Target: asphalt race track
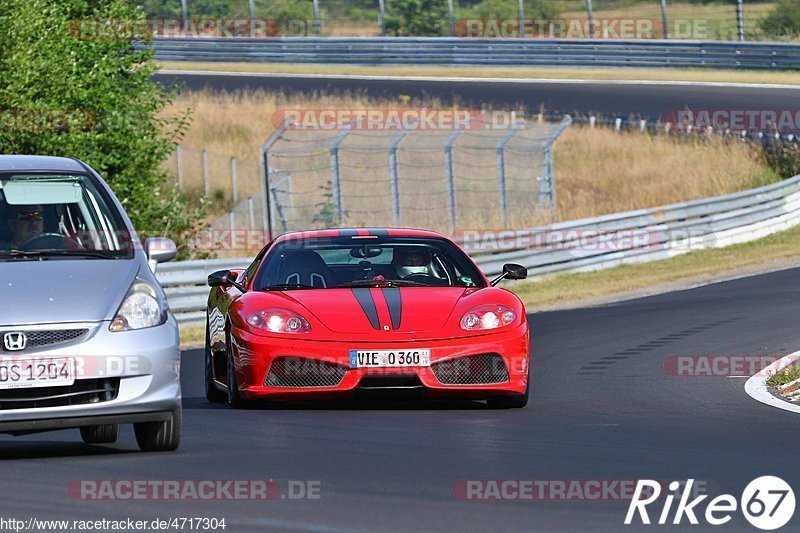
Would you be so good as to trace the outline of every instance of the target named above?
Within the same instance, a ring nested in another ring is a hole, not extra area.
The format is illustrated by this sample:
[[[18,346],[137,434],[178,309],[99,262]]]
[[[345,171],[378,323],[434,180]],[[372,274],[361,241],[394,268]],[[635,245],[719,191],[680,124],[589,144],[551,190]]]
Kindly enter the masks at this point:
[[[657,119],[667,112],[686,109],[725,110],[746,110],[763,107],[770,109],[796,109],[800,88],[734,87],[727,86],[677,85],[664,82],[636,85],[597,82],[577,83],[573,81],[537,83],[450,81],[336,79],[246,75],[229,76],[210,74],[186,74],[157,74],[154,79],[163,82],[178,81],[187,89],[196,90],[206,88],[231,91],[248,89],[281,90],[296,93],[310,93],[316,91],[331,93],[350,91],[394,98],[400,95],[419,97],[434,97],[446,104],[458,103],[465,106],[481,107],[485,104],[500,108],[521,106],[535,113],[543,106],[549,112],[572,112],[609,114]]]
[[[137,452],[131,428],[125,427],[120,442],[112,446],[81,445],[77,430],[23,437],[0,437],[0,462],[3,472],[2,515],[16,518],[143,519],[202,516],[227,518],[227,531],[305,530],[325,532],[446,530],[461,531],[579,531],[674,530],[676,526],[623,527],[628,502],[544,501],[499,502],[465,501],[453,496],[454,483],[466,479],[629,480],[648,478],[667,480],[703,479],[712,494],[728,492],[738,499],[745,484],[757,477],[774,473],[790,482],[800,479],[797,445],[800,435],[797,415],[757,403],[743,392],[744,378],[672,376],[663,369],[671,355],[785,354],[800,348],[797,308],[800,300],[800,268],[598,307],[532,314],[534,368],[532,401],[525,410],[492,411],[477,402],[421,404],[398,401],[297,405],[238,411],[206,403],[202,393],[202,352],[195,350],[184,353],[184,441],[177,453],[146,454]],[[288,480],[320,480],[320,499],[296,501],[79,501],[66,496],[68,481],[86,479],[279,479],[282,489]],[[738,512],[729,524],[716,530],[754,531]]]

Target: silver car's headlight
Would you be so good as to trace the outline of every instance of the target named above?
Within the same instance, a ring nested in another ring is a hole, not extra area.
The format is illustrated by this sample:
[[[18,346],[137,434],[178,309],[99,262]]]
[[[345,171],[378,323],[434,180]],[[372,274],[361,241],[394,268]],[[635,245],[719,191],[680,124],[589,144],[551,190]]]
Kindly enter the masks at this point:
[[[167,321],[166,304],[155,289],[149,283],[137,278],[133,282],[109,327],[112,332],[136,330],[161,325]]]

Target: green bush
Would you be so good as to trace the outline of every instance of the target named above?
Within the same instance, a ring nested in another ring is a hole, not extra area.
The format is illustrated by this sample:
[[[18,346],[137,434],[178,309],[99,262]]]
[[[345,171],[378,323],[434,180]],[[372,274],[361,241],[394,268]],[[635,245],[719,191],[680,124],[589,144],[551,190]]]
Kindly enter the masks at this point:
[[[399,36],[442,36],[449,34],[448,9],[446,0],[386,0],[386,18],[385,23],[388,34]]]
[[[761,21],[760,26],[763,32],[772,37],[795,37],[800,36],[800,1],[796,0],[781,0],[771,12]]]
[[[104,37],[97,39],[93,24],[77,25],[80,20],[116,19],[121,20],[142,19],[143,12],[133,9],[126,0],[0,0],[0,109],[33,112],[38,115],[73,116],[73,122],[67,127],[7,127],[0,129],[0,153],[37,154],[77,157],[95,168],[107,181],[121,201],[136,227],[146,233],[166,231],[174,235],[193,231],[202,212],[189,210],[183,198],[174,190],[165,187],[167,177],[162,165],[187,126],[188,116],[165,116],[164,111],[176,94],[175,88],[165,88],[153,82],[150,77],[156,70],[151,51],[135,48],[129,39]]]
[[[519,10],[518,2],[514,0],[484,0],[474,5],[460,10],[459,15],[460,18],[471,18],[490,19],[494,18],[511,19],[519,18]],[[560,17],[560,10],[551,0],[526,0],[524,3],[524,15],[526,19],[553,19]]]

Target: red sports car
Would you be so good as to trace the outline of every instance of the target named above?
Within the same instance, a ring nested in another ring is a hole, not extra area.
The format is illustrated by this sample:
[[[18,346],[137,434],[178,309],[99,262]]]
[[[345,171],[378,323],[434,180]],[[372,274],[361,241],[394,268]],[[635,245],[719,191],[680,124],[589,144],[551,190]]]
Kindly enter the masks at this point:
[[[439,234],[427,231],[392,229],[339,229],[288,233],[267,244],[247,269],[214,272],[207,278],[211,289],[208,301],[206,337],[206,391],[208,400],[242,407],[251,400],[336,398],[368,391],[394,390],[423,392],[426,397],[455,397],[486,400],[490,408],[525,407],[529,396],[529,332],[524,305],[512,292],[494,286],[501,279],[524,279],[528,272],[520,265],[506,264],[502,275],[491,282],[456,244]]]

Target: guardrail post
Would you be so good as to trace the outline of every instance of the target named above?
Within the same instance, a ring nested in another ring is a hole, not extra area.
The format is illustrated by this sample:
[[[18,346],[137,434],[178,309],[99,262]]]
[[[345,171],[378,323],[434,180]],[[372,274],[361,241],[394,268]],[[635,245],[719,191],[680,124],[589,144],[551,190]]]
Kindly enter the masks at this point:
[[[389,148],[390,178],[390,183],[392,210],[392,217],[393,225],[400,226],[402,218],[401,216],[400,199],[397,154],[398,147],[403,138],[410,132],[406,131],[402,131],[391,140]]]
[[[231,174],[232,196],[232,200],[235,207],[238,200],[237,185],[237,173],[236,160],[233,156],[231,159]]]
[[[183,192],[183,176],[182,153],[182,148],[180,144],[177,144],[176,149],[177,177],[178,175],[178,187],[180,192]]]
[[[449,227],[451,235],[455,232],[456,227],[457,213],[456,194],[452,153],[452,148],[454,143],[463,132],[463,130],[459,130],[451,133],[447,138],[445,142],[445,166],[447,182],[447,192],[448,196],[447,200]]]
[[[208,157],[208,152],[205,148],[202,151],[203,172],[204,184],[204,191],[205,197],[209,196],[210,183],[209,180]]]
[[[514,135],[518,132],[519,128],[517,124],[512,124],[510,129],[506,132],[497,143],[496,152],[496,159],[498,178],[499,204],[503,222],[503,229],[508,229],[507,189],[505,169],[505,163],[504,152],[506,144],[512,139]]]

